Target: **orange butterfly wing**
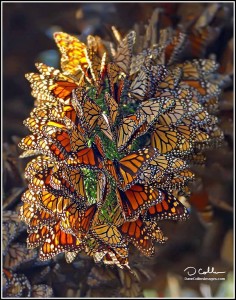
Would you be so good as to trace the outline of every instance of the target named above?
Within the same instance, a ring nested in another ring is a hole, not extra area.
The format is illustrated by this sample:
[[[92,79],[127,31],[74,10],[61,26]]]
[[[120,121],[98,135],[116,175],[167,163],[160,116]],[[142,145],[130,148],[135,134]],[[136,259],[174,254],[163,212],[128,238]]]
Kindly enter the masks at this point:
[[[117,197],[125,216],[126,221],[131,221],[137,219],[138,215],[145,209],[149,207],[162,201],[162,193],[158,189],[145,185],[136,184],[124,192],[123,190],[117,189]]]

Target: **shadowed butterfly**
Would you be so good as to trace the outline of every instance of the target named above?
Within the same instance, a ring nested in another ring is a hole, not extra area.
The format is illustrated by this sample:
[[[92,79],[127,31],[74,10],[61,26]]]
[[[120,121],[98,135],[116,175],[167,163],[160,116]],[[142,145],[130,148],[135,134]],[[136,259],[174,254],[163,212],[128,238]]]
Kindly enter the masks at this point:
[[[6,270],[8,269],[3,269],[3,273],[7,283],[3,295],[6,297],[13,297],[17,298],[22,297],[30,297],[31,295],[31,286],[29,281],[25,275],[23,274],[11,273],[13,272]]]
[[[14,270],[18,268],[22,265],[26,263],[35,259],[37,255],[37,252],[32,250],[27,249],[25,244],[15,243],[14,243],[10,245],[6,254],[4,258],[4,268]]]
[[[53,297],[53,289],[49,286],[45,284],[41,284],[37,285],[34,285],[32,286],[31,297],[36,298],[48,298]]]
[[[119,68],[126,74],[129,74],[131,62],[133,45],[134,45],[136,35],[134,31],[130,31],[125,37],[118,45],[116,53],[114,57],[114,61]]]

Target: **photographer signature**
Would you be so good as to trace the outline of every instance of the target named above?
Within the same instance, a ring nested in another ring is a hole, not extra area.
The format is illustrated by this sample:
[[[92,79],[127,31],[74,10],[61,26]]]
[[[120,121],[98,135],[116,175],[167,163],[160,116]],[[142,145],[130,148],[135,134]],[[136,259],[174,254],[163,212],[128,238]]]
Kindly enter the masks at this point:
[[[185,272],[187,271],[188,276],[192,276],[196,274],[198,272],[199,275],[214,274],[222,274],[227,272],[216,272],[214,269],[214,267],[209,267],[209,265],[206,271],[205,270],[204,272],[202,268],[199,268],[198,270],[194,267],[190,266],[191,267],[187,267],[184,271]]]

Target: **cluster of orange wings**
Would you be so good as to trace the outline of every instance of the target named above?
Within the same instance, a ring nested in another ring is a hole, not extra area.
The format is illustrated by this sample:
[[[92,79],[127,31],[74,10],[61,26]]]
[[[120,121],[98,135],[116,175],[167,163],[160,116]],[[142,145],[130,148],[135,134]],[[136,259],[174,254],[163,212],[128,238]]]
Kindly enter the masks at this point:
[[[130,242],[146,256],[154,255],[154,241],[161,243],[167,241],[158,225],[162,219],[177,220],[186,220],[188,213],[187,209],[178,199],[178,195],[186,190],[187,183],[193,179],[194,175],[190,168],[191,164],[204,162],[203,150],[222,141],[222,133],[217,124],[217,118],[211,114],[217,110],[217,103],[221,90],[214,71],[219,67],[213,59],[195,59],[181,62],[180,57],[188,36],[178,31],[161,30],[159,34],[159,43],[135,53],[136,32],[131,31],[123,39],[114,28],[117,46],[105,43],[98,37],[88,36],[86,45],[73,36],[65,33],[55,33],[54,37],[61,54],[61,71],[41,63],[35,64],[40,73],[32,73],[25,75],[32,87],[32,94],[35,98],[35,107],[24,122],[31,132],[19,145],[24,151],[21,157],[36,156],[26,167],[25,176],[29,183],[28,189],[22,196],[23,205],[20,210],[20,216],[28,225],[27,247],[32,248],[40,246],[39,259],[46,260],[63,251],[68,262],[73,261],[79,252],[83,251],[94,258],[95,262],[114,264],[122,268],[128,265],[128,249]],[[85,183],[88,170],[97,178],[96,199],[87,196],[89,187]],[[104,141],[109,141],[117,155],[115,159],[107,156],[108,149],[104,148]]]

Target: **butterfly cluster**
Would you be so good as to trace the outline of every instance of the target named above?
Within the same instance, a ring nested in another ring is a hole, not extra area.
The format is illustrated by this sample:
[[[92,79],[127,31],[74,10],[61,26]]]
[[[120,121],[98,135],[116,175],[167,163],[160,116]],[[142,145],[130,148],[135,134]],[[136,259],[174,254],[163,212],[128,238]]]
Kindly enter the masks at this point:
[[[221,81],[216,72],[218,65],[214,59],[196,59],[181,61],[182,50],[189,44],[188,34],[175,30],[163,29],[159,31],[157,43],[150,45],[144,40],[154,40],[147,36],[151,34],[148,26],[145,38],[136,45],[136,31],[130,31],[123,39],[115,27],[113,30],[117,45],[105,42],[96,36],[87,36],[87,46],[74,36],[61,32],[55,33],[54,37],[61,54],[61,71],[41,63],[36,64],[39,73],[30,73],[25,76],[31,84],[32,92],[36,105],[24,123],[32,133],[23,139],[19,145],[24,151],[21,157],[37,156],[26,165],[25,176],[28,181],[28,188],[22,196],[23,205],[20,210],[20,217],[28,226],[27,248],[40,247],[39,256],[40,260],[48,260],[63,251],[67,262],[72,262],[81,251],[94,258],[94,262],[129,267],[128,255],[129,244],[132,244],[146,256],[153,256],[155,242],[163,243],[167,240],[158,224],[162,220],[185,220],[189,217],[187,209],[178,199],[178,195],[189,193],[187,184],[195,178],[190,165],[204,163],[204,150],[219,144],[223,138],[215,113],[218,107],[218,101],[221,91]]]
[[[35,250],[28,249],[24,243],[16,241],[16,240],[24,231],[26,229],[24,224],[20,221],[18,217],[18,213],[10,210],[4,210],[3,213],[2,232],[3,260],[2,279],[3,277],[2,286],[3,295],[9,297],[51,297],[53,293],[51,288],[45,284],[41,284],[31,283],[25,275],[20,268],[23,267],[24,271],[29,265],[32,273],[32,265],[36,266],[35,262],[37,258],[37,251]]]

